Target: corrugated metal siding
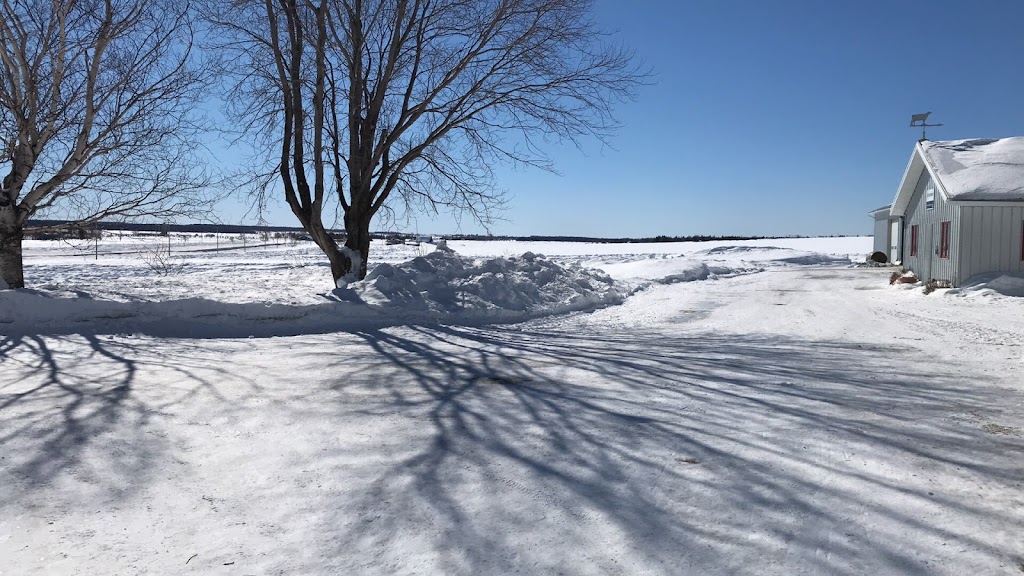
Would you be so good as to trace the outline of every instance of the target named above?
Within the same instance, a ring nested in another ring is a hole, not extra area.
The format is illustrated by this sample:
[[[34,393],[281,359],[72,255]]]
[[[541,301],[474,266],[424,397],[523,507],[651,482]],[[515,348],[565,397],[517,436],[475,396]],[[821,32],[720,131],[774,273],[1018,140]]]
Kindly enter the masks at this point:
[[[989,272],[1005,272],[1024,273],[1024,262],[1021,257],[1024,222],[1024,206],[1004,206],[995,203],[985,206],[964,206],[960,207],[962,228],[961,245],[962,258],[957,285],[977,274]]]
[[[904,256],[903,265],[926,281],[932,279],[950,282],[956,284],[959,278],[957,274],[960,245],[959,207],[946,201],[941,191],[936,187],[933,209],[926,209],[925,189],[931,181],[929,173],[925,169],[920,176],[905,215],[903,236],[904,244]],[[949,258],[943,259],[939,257],[940,235],[940,226],[943,221],[950,221],[950,251]],[[919,226],[918,256],[910,256],[911,228],[915,225]]]
[[[888,254],[889,250],[889,229],[890,231],[888,216],[884,218],[874,220],[874,238],[873,251]]]

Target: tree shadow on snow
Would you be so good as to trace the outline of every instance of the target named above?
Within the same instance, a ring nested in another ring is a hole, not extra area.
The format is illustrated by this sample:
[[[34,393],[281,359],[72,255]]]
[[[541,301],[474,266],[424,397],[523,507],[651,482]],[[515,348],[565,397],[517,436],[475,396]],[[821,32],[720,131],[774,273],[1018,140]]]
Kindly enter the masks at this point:
[[[960,381],[938,366],[933,373],[901,374],[896,367],[905,350],[847,343],[811,342],[752,336],[651,336],[585,335],[517,328],[422,327],[359,334],[381,361],[371,382],[343,376],[335,385],[345,406],[358,399],[358,412],[394,423],[394,443],[383,442],[376,457],[392,463],[367,486],[361,501],[342,503],[327,532],[339,556],[361,550],[367,566],[394,570],[439,569],[446,573],[566,572],[725,573],[933,573],[955,556],[958,566],[993,567],[1024,550],[1006,550],[986,529],[1022,525],[1021,510],[969,497],[958,481],[1005,495],[1021,483],[1021,439],[986,435],[971,418],[999,406],[998,390],[979,381]],[[440,566],[432,565],[414,552],[425,547],[440,555]],[[327,369],[344,372],[348,364],[341,361]]]
[[[0,373],[15,377],[0,383],[0,485],[0,511],[20,500],[23,507],[38,493],[68,500],[57,507],[70,506],[87,495],[97,496],[99,502],[112,503],[137,493],[146,485],[154,461],[165,456],[170,447],[161,420],[172,406],[202,389],[217,394],[211,381],[192,369],[187,359],[188,350],[155,354],[145,345],[91,335],[74,336],[0,336]],[[159,402],[145,403],[137,397],[138,375],[143,363],[167,370],[170,380],[186,384]]]

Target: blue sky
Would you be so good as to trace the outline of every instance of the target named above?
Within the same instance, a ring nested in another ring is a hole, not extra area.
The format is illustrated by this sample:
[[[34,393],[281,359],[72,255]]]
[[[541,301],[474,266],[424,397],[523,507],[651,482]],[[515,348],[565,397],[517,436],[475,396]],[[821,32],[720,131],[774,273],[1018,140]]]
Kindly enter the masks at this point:
[[[932,110],[932,120],[946,125],[928,130],[931,140],[1024,135],[1024,3],[1019,0],[938,1],[708,0],[597,0],[595,20],[636,52],[655,73],[652,84],[641,89],[638,100],[618,107],[622,127],[608,148],[586,142],[583,152],[569,145],[549,148],[559,172],[500,170],[500,185],[511,193],[511,206],[491,231],[496,234],[582,235],[603,237],[704,234],[771,235],[871,234],[868,210],[890,203],[920,131],[908,127],[910,114]],[[480,232],[479,226],[447,216],[423,216],[403,228],[427,233]],[[288,210],[278,206],[268,214],[271,224],[298,225]],[[242,209],[232,206],[225,219],[241,219]]]

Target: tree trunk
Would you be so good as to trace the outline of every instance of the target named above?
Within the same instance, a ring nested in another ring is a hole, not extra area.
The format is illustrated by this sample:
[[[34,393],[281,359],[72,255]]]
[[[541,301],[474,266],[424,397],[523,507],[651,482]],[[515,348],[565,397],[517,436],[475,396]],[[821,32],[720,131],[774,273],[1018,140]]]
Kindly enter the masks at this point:
[[[23,227],[18,221],[16,211],[11,207],[2,207],[0,211],[0,276],[9,288],[24,288],[23,255],[22,251]]]
[[[367,269],[368,257],[371,240],[370,227],[371,215],[361,216],[351,213],[355,211],[351,209],[345,217],[346,231],[346,237],[345,246],[351,253],[355,253],[359,255],[358,270],[353,271],[358,279],[364,279],[367,274]]]

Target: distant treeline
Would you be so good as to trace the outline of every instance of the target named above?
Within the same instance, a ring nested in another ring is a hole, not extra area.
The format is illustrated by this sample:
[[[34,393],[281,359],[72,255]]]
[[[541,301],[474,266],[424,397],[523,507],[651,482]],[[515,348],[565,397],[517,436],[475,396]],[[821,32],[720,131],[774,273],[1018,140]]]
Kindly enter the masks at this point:
[[[43,230],[63,230],[74,236],[89,236],[92,231],[125,231],[154,233],[229,234],[287,233],[304,235],[305,231],[300,227],[215,224],[188,224],[113,222],[103,222],[80,224],[57,220],[29,220],[26,227],[30,234],[34,229]],[[486,241],[503,240],[544,242],[635,243],[693,242],[758,240],[784,238],[803,238],[807,236],[776,236],[698,235],[676,236],[659,235],[654,237],[632,238],[609,238],[574,236],[508,236],[469,234],[446,234],[438,236],[451,240],[475,240]],[[412,239],[421,234],[402,232],[375,232],[371,235],[378,239],[393,238]],[[335,235],[343,236],[344,230],[332,231]]]
[[[452,234],[444,237],[451,240],[486,240],[543,241],[572,242],[603,243],[651,243],[674,242],[693,242],[739,240],[756,240],[770,238],[761,236],[714,236],[706,235],[672,236],[659,235],[654,237],[634,238],[610,238],[567,236],[503,236],[481,235],[466,235]]]
[[[34,229],[95,230],[112,231],[125,231],[159,233],[204,233],[237,234],[267,232],[291,232],[304,233],[303,229],[297,227],[275,226],[212,224],[187,224],[115,222],[99,222],[83,224],[57,220],[29,220],[26,225],[26,231],[30,232]]]

